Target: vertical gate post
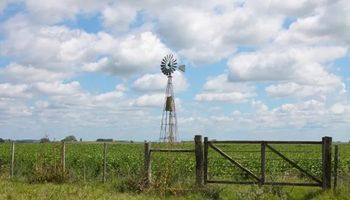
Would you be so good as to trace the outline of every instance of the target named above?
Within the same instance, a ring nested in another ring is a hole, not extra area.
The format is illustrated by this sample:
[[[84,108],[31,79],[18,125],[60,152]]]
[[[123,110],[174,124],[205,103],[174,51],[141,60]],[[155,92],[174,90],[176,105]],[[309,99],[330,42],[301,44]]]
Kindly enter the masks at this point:
[[[148,187],[151,182],[151,143],[146,141],[144,143],[144,173],[146,185],[147,185]]]
[[[203,184],[203,151],[202,140],[202,136],[200,135],[195,135],[195,139],[194,137],[195,143],[195,147],[196,165],[196,183],[198,186],[202,186]]]
[[[107,165],[107,143],[104,143],[104,147],[103,154],[104,158],[103,165],[103,183],[107,182],[106,181]]]
[[[206,184],[207,184],[208,176],[208,137],[204,137],[204,155],[203,159],[204,157],[203,164],[203,180],[204,178],[203,183]]]
[[[65,172],[65,160],[66,160],[65,158],[66,144],[63,140],[62,142],[61,151],[61,161],[62,173],[64,176]]]
[[[261,144],[261,178],[259,184],[261,186],[265,184],[265,180],[266,168],[266,142],[263,141]]]
[[[13,177],[14,175],[14,170],[15,156],[15,143],[13,140],[12,144],[11,159],[11,163],[10,176]]]
[[[332,170],[331,166],[332,158],[331,150],[332,146],[332,138],[330,137],[323,137],[322,140],[322,173],[322,182],[323,182],[322,186],[323,190],[326,190],[331,188],[331,174]]]
[[[334,191],[336,190],[338,178],[338,168],[339,156],[338,145],[335,145],[334,160],[334,183],[333,187]]]

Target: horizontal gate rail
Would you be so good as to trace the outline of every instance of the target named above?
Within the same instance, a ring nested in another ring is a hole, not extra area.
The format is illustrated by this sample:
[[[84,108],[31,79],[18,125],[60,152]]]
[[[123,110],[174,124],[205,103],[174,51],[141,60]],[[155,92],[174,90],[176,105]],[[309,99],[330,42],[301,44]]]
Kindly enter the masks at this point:
[[[280,182],[265,182],[264,185],[272,185],[287,186],[313,186],[318,187],[322,186],[320,184],[312,183],[296,183]]]
[[[311,174],[309,173],[294,162],[286,157],[275,149],[268,144],[266,144],[267,149],[268,148],[283,159],[284,160],[286,161],[291,165],[296,168],[300,171],[302,172],[313,180],[318,183],[318,186],[321,186],[322,185],[322,181],[317,178]]]
[[[260,178],[258,177],[252,172],[248,169],[243,166],[238,162],[234,160],[228,155],[214,145],[209,142],[209,146],[212,148],[224,157],[230,161],[230,162],[238,167],[249,175],[253,178],[257,180],[258,181],[260,181]]]
[[[239,181],[223,180],[207,180],[207,183],[215,183],[230,184],[259,184],[259,182],[249,181]]]
[[[151,152],[176,152],[174,153],[178,152],[182,153],[180,152],[186,152],[193,153],[196,151],[193,149],[150,149]]]
[[[322,142],[320,141],[262,141],[264,140],[260,141],[240,140],[234,140],[221,141],[211,140],[210,143],[215,144],[260,144],[264,142],[266,143],[273,144],[322,144]]]

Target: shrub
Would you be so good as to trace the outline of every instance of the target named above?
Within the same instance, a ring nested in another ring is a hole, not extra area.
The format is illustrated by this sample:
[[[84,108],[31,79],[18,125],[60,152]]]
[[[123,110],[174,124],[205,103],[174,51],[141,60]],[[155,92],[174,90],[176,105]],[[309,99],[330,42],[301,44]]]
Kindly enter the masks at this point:
[[[77,141],[76,137],[73,135],[68,135],[70,136],[66,136],[62,141],[67,142]]]
[[[45,137],[40,139],[40,143],[49,143],[50,142],[49,138]]]

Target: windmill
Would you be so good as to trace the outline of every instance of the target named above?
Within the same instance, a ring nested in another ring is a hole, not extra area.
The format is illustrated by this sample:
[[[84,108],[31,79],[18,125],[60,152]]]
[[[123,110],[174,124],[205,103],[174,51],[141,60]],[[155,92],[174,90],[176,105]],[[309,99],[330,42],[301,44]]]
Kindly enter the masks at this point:
[[[185,65],[180,65],[182,66],[177,67],[177,60],[172,56],[174,55],[170,54],[164,57],[161,62],[161,70],[163,74],[167,76],[168,79],[166,88],[165,93],[165,101],[163,111],[159,138],[160,142],[168,142],[172,143],[177,141],[178,137],[177,132],[177,120],[176,113],[175,100],[172,81],[172,73],[173,73],[178,69],[183,72],[185,71]]]

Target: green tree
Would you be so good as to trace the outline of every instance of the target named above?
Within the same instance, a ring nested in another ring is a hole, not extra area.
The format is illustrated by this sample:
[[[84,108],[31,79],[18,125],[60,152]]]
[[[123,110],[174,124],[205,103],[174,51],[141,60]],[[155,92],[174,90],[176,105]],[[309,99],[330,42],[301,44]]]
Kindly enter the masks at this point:
[[[77,141],[76,137],[73,135],[68,135],[70,136],[66,136],[62,141],[67,142]]]
[[[44,137],[40,139],[40,143],[49,143],[50,142],[49,138],[45,137]]]

